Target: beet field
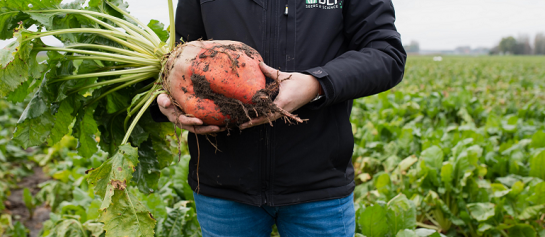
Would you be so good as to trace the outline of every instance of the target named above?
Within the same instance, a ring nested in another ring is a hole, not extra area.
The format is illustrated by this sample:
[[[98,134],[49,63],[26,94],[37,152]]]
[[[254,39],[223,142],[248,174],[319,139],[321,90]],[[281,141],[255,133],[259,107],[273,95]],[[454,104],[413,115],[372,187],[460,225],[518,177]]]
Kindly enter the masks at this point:
[[[357,236],[378,237],[440,236],[491,237],[545,237],[545,57],[435,57],[413,56],[408,59],[404,81],[391,91],[355,100],[351,119],[355,139],[353,159],[357,184],[355,192]],[[63,122],[69,135],[57,137],[53,132],[44,137],[20,136],[25,128],[31,136],[33,129],[42,129],[43,124],[28,124],[37,119],[19,120],[21,116],[32,117],[25,109],[35,96],[31,93],[23,99],[15,93],[10,93],[0,101],[0,236],[120,236],[135,230],[137,236],[201,236],[191,190],[187,183],[189,157],[185,140],[187,132],[173,130],[172,125],[162,126],[151,124],[147,112],[142,115],[143,127],[136,126],[129,140],[138,144],[138,158],[134,161],[131,156],[132,148],[121,146],[123,157],[108,145],[120,137],[114,137],[116,127],[108,127],[108,120],[123,119],[114,117],[118,93],[108,97],[112,104],[101,105],[104,115],[84,113]],[[107,183],[102,182],[98,171],[118,159],[135,169],[121,193],[105,194]],[[53,112],[66,114],[65,105],[61,103]],[[154,136],[165,135],[167,143],[156,143]],[[94,139],[77,142],[79,138],[90,134]],[[35,90],[39,89],[37,85],[27,85]],[[87,148],[94,143],[95,150]]]

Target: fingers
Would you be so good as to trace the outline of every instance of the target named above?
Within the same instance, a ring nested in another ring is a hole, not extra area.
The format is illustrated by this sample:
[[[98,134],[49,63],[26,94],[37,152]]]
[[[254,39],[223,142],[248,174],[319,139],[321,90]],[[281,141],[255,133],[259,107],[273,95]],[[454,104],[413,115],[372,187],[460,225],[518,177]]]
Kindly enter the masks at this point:
[[[160,111],[165,115],[166,115],[170,122],[175,123],[179,127],[187,130],[194,133],[201,134],[205,134],[224,131],[225,129],[220,128],[217,126],[202,126],[203,121],[199,119],[194,117],[190,117],[183,115],[181,111],[175,106],[174,107],[169,97],[165,94],[158,95],[157,101]]]
[[[189,131],[190,132],[202,135],[207,134],[222,132],[226,130],[226,128],[221,128],[217,126],[211,126],[213,125],[207,126],[198,126],[182,125],[182,127],[181,128]]]
[[[169,120],[174,123],[179,127],[183,129],[187,130],[193,133],[200,134],[207,134],[221,132],[225,131],[226,128],[221,128],[217,126],[211,125],[201,125],[204,123],[200,119],[192,117],[188,117],[184,115],[180,115],[176,118],[175,116],[172,120],[169,116]]]
[[[179,115],[177,118],[175,117],[174,116],[174,120],[170,122],[176,123],[179,126],[184,126],[182,125],[189,126],[199,126],[203,124],[202,120],[199,119],[194,117],[188,117],[184,115]]]
[[[279,71],[269,66],[262,62],[260,63],[259,64],[260,68],[263,74],[267,77],[271,78],[275,78],[279,75],[276,74],[280,72]]]
[[[165,94],[160,94],[157,98],[157,102],[160,107],[166,108],[170,106],[171,104],[170,98]]]

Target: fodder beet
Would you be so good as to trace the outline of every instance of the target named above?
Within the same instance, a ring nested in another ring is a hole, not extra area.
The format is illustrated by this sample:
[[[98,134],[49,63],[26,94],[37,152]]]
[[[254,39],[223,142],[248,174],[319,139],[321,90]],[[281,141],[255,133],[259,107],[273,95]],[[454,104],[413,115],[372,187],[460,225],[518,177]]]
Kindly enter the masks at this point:
[[[257,51],[241,42],[229,41],[195,41],[180,45],[167,55],[168,59],[165,65],[163,75],[163,86],[173,101],[182,111],[187,116],[191,116],[201,119],[205,124],[231,127],[239,125],[259,116],[266,116],[278,112],[299,122],[302,120],[288,112],[281,109],[274,104],[271,97],[278,92],[280,82],[276,77],[273,83],[266,85],[266,79],[260,69],[259,65],[263,60]]]

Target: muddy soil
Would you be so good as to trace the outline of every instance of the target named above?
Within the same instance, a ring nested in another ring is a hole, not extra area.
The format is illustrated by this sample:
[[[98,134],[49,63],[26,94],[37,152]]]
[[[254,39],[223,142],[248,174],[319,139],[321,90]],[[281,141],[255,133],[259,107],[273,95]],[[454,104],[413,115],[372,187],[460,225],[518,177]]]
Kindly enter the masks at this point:
[[[13,221],[19,221],[25,225],[30,231],[30,236],[34,237],[38,235],[43,226],[43,222],[49,219],[50,208],[43,205],[36,208],[31,219],[30,214],[25,205],[23,199],[23,192],[24,188],[28,188],[34,197],[39,191],[38,184],[51,179],[45,175],[40,167],[34,167],[33,170],[34,174],[30,176],[23,178],[19,184],[18,182],[18,189],[11,189],[11,194],[4,203],[6,207],[5,211],[12,215]]]

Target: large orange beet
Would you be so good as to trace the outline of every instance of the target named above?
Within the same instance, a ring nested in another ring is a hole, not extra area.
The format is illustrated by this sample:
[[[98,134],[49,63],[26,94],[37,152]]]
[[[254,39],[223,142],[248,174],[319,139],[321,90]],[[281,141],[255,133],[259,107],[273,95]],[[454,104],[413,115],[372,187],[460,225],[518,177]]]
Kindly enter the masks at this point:
[[[259,67],[262,58],[254,49],[240,42],[228,41],[195,41],[180,46],[171,52],[165,67],[165,87],[184,113],[201,119],[205,124],[222,126],[231,123],[240,123],[241,111],[245,118],[249,117],[245,104],[253,104],[252,99],[260,90],[264,90],[266,86],[266,80]],[[259,116],[256,111],[253,117]]]

